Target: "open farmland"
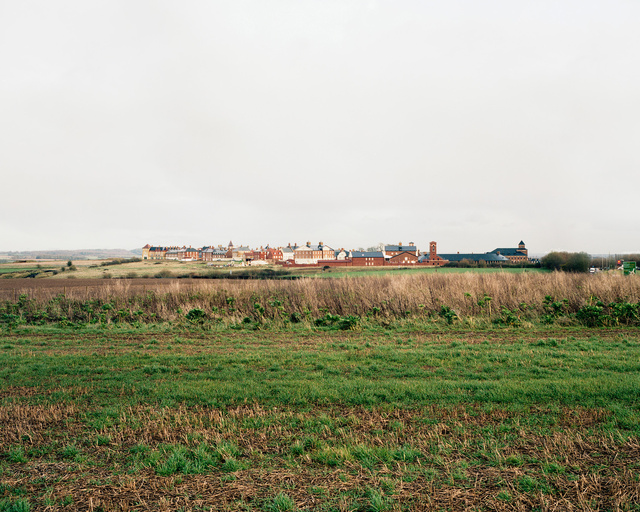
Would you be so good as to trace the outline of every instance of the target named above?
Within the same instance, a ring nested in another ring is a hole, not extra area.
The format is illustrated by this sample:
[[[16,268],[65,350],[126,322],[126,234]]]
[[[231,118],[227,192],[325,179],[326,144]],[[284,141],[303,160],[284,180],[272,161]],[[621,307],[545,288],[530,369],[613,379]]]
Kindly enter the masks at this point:
[[[74,261],[72,270],[68,269],[66,261],[29,262],[0,264],[0,282],[6,278],[30,278],[62,280],[127,278],[125,279],[148,278],[180,278],[201,277],[208,278],[259,277],[266,272],[273,272],[294,277],[334,278],[390,275],[394,276],[419,274],[456,273],[470,272],[484,274],[498,273],[547,272],[543,269],[508,267],[483,268],[393,267],[337,267],[333,268],[311,267],[301,267],[289,268],[277,265],[243,266],[239,263],[221,262],[210,263],[168,260],[141,260],[135,259],[91,260]]]
[[[550,330],[498,330],[481,333],[447,329],[437,332],[189,332],[155,333],[126,330],[82,332],[40,329],[5,333],[0,341],[0,499],[36,510],[583,510],[636,510],[640,503],[640,409],[638,405],[640,339],[636,329],[592,330],[562,328]]]
[[[640,506],[640,304],[640,280],[631,275],[503,274],[376,275],[354,279],[274,281],[170,280],[68,280],[30,279],[42,287],[9,289],[0,303],[0,510],[258,510],[267,512],[303,510],[370,511],[421,510],[638,510]]]

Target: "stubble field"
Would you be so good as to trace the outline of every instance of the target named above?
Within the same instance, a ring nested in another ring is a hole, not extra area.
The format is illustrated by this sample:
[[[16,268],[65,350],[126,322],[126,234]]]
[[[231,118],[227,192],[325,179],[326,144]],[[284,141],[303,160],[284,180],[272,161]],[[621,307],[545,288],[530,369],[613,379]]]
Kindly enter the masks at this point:
[[[640,412],[638,404],[640,339],[637,330],[577,329],[475,332],[446,330],[428,333],[333,332],[203,333],[77,332],[43,330],[5,333],[0,341],[0,498],[4,510],[624,510],[637,510],[640,505]]]

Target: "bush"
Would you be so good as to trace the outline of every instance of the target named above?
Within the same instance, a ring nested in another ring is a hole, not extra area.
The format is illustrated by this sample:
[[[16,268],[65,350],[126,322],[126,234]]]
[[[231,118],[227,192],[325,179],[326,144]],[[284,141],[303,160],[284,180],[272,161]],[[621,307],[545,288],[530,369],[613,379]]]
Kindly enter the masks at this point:
[[[100,266],[109,266],[122,264],[138,262],[142,259],[135,257],[132,258],[127,259],[121,258],[114,258],[107,261],[102,262]],[[157,262],[154,264],[159,264],[162,262]]]
[[[443,305],[440,310],[439,315],[445,319],[447,323],[447,324],[451,325],[455,319],[459,319],[457,314],[454,310],[447,306]]]
[[[343,317],[326,312],[325,316],[319,318],[314,321],[315,325],[321,327],[327,327],[336,328],[340,330],[353,330],[357,328],[360,321],[359,317],[354,315],[350,315]]]
[[[610,317],[604,313],[603,307],[596,305],[587,305],[579,309],[576,314],[576,318],[579,322],[588,327],[598,327],[607,324]]]
[[[511,310],[503,306],[501,312],[501,316],[494,319],[493,322],[495,325],[508,326],[520,326],[520,320],[517,309]]]
[[[625,302],[623,303],[610,303],[609,306],[611,312],[610,314],[612,318],[616,323],[633,324],[638,323],[640,320],[639,314],[640,304],[634,304]]]
[[[204,310],[198,308],[194,308],[189,311],[186,315],[187,320],[188,320],[194,323],[203,323],[207,316]]]

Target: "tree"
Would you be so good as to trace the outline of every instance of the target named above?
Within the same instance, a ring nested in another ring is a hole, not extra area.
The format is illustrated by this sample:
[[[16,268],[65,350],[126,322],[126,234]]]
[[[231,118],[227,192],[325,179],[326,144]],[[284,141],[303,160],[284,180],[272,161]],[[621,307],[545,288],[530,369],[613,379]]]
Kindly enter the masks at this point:
[[[574,253],[570,254],[568,259],[563,268],[563,270],[571,272],[588,272],[591,265],[591,258],[588,254],[584,252]]]
[[[564,252],[552,252],[542,257],[541,262],[542,266],[550,270],[562,270],[563,265],[567,261],[568,257],[568,253]]]
[[[588,272],[591,264],[591,257],[585,252],[576,253],[560,252],[552,252],[542,257],[541,262],[542,266],[550,270],[558,270],[570,272]]]

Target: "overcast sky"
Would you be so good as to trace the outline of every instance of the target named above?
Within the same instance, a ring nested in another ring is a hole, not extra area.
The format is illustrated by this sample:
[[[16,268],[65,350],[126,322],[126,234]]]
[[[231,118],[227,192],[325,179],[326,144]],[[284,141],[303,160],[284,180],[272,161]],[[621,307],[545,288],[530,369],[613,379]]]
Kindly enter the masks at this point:
[[[637,0],[353,1],[345,0],[113,1],[0,1],[0,250],[127,248],[155,245],[249,244],[253,246],[311,242],[346,248],[413,241],[423,250],[434,239],[440,252],[483,252],[516,245],[522,239],[533,254],[559,250],[596,252],[640,252],[640,4]]]

